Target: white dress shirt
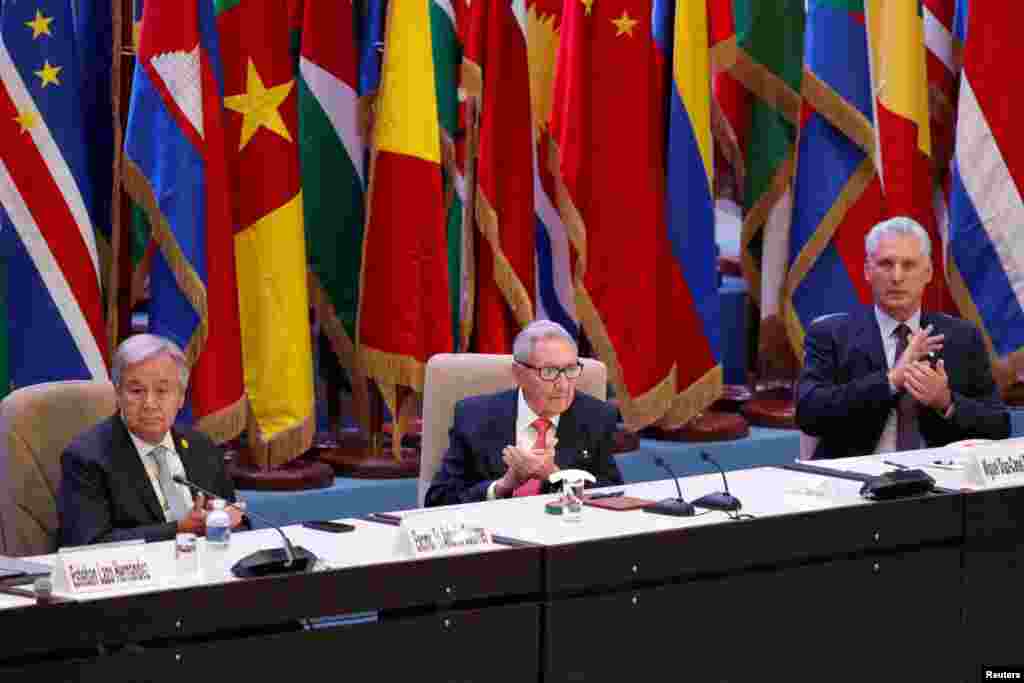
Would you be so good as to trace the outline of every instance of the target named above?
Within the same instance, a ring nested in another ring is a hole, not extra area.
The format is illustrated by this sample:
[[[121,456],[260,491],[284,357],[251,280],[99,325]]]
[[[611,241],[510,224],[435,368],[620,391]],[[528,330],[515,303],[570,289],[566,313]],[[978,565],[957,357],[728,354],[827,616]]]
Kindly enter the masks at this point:
[[[890,316],[876,306],[874,310],[881,334],[888,370],[892,369],[897,361],[895,357],[898,339],[894,332],[901,323]],[[894,407],[890,412],[874,453],[893,452],[897,450],[898,428],[898,420],[897,411]],[[919,331],[921,312],[919,308],[905,323],[909,327],[911,336]],[[893,394],[897,393],[897,389],[890,382],[890,388]]]
[[[530,407],[526,401],[521,389],[517,391],[517,410],[515,435],[516,441],[514,445],[525,443],[531,448],[536,442],[538,435],[538,430],[532,425],[539,417]],[[547,419],[552,423],[547,432],[547,443],[550,444],[557,430],[560,414]],[[497,479],[488,486],[486,497],[489,501],[496,499],[495,491]]]
[[[179,474],[184,477],[186,476],[183,464],[177,452],[170,431],[166,434],[161,442],[157,444],[151,444],[139,438],[129,430],[129,435],[146,471],[158,500],[164,513],[166,522],[171,520],[166,516],[170,513],[166,498],[159,482],[159,467],[152,452],[159,446],[165,447],[169,451],[168,460],[172,475]],[[181,491],[190,506],[194,501],[191,492],[187,487],[176,483],[172,485]]]

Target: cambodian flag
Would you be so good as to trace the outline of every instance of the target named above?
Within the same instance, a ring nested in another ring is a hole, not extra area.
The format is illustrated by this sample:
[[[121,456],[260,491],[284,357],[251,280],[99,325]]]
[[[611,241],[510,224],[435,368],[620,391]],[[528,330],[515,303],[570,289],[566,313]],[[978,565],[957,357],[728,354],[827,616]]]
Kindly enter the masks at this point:
[[[147,0],[142,18],[125,145],[125,183],[134,200],[146,211],[157,247],[151,270],[150,331],[173,339],[183,347],[194,369],[191,381],[191,411],[199,426],[219,441],[238,435],[245,424],[245,406],[240,355],[241,351],[234,249],[234,224],[228,183],[223,118],[223,82],[212,3],[202,0]]]

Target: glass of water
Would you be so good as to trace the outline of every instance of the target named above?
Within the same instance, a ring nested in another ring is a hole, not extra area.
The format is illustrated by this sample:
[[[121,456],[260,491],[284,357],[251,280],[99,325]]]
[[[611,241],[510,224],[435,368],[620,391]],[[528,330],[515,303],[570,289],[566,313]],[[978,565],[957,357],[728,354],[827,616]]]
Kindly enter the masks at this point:
[[[199,555],[196,535],[192,533],[177,533],[175,540],[175,572],[179,581],[193,580],[199,572]]]

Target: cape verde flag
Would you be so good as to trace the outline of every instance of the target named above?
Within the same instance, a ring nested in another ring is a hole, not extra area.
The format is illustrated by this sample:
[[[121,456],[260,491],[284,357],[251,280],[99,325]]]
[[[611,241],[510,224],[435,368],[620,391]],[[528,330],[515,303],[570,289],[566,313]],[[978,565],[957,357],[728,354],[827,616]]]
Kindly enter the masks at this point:
[[[219,442],[237,436],[245,425],[246,414],[240,356],[241,346],[234,250],[234,225],[228,179],[222,102],[223,83],[212,4],[205,0],[147,0],[142,20],[125,143],[125,185],[134,200],[145,210],[157,248],[153,255],[151,275],[150,331],[175,340],[185,351],[192,368],[190,407],[199,427]]]
[[[1016,33],[1024,14],[1021,4],[961,0],[956,26],[964,45],[950,204],[949,255],[961,277],[952,279],[951,290],[963,316],[979,324],[993,353],[1008,360],[1019,377],[1024,363],[1024,235],[1019,227],[1024,217],[1021,189],[1024,179],[1024,153],[1021,148],[1018,114],[1024,98],[1019,89],[1012,86],[1012,72],[1024,58],[1024,47]]]
[[[0,19],[0,148],[0,249],[7,262],[8,318],[11,386],[18,387],[40,382],[67,379],[107,378],[106,347],[96,240],[90,212],[94,196],[85,145],[90,123],[82,117],[81,58],[70,0],[36,0],[32,2],[4,2]]]

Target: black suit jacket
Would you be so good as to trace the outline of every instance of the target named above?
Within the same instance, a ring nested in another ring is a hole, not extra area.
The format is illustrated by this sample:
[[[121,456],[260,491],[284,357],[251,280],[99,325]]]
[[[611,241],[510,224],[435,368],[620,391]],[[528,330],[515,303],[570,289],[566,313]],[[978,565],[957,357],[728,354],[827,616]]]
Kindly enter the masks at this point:
[[[495,394],[466,398],[456,404],[453,425],[450,430],[450,444],[441,466],[425,496],[425,507],[486,500],[487,489],[491,482],[502,477],[507,469],[502,457],[503,447],[516,444],[515,426],[518,406],[517,388]],[[614,433],[617,426],[617,413],[613,407],[587,394],[577,391],[573,402],[560,417],[555,435],[557,439],[555,462],[562,469],[584,469],[595,475],[598,487],[621,484],[623,480],[612,455]],[[552,490],[551,485],[544,481],[543,492]]]
[[[891,392],[882,338],[873,307],[866,307],[853,313],[827,316],[812,323],[806,336],[804,366],[797,389],[796,420],[802,431],[821,438],[814,455],[815,459],[866,455],[874,452],[890,412],[900,398]],[[934,334],[944,334],[943,347],[939,355],[943,360],[956,410],[948,421],[931,408],[922,408],[919,417],[919,430],[926,447],[936,447],[967,438],[1001,439],[1009,435],[1009,417],[992,376],[988,355],[978,330],[971,323],[943,314],[922,312],[920,326],[933,325]]]
[[[75,438],[62,453],[62,478],[58,496],[59,542],[62,547],[141,538],[147,542],[174,539],[177,523],[166,521],[160,504],[141,459],[120,416],[114,415]],[[234,487],[224,468],[222,452],[207,436],[189,429],[173,428],[172,435],[176,450],[182,461],[188,479],[230,501],[235,499]]]

